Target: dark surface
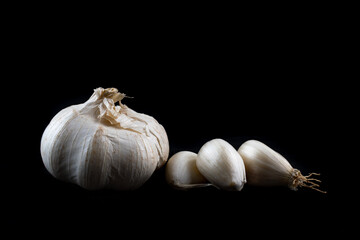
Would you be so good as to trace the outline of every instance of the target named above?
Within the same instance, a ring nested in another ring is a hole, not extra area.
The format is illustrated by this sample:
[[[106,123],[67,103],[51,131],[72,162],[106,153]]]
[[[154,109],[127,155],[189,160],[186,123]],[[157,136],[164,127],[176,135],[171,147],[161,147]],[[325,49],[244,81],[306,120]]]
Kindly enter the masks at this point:
[[[113,35],[106,31],[100,36],[94,36],[91,29],[83,28],[79,31],[65,23],[43,23],[31,29],[24,23],[23,32],[30,40],[23,44],[18,44],[23,67],[14,72],[12,86],[15,92],[18,78],[30,79],[22,84],[22,111],[29,113],[27,120],[16,118],[26,133],[20,144],[26,149],[21,158],[3,163],[3,178],[12,183],[5,186],[6,220],[12,226],[29,226],[33,229],[43,226],[55,227],[60,224],[65,229],[91,225],[93,229],[114,227],[115,231],[135,231],[136,236],[144,231],[156,235],[158,231],[173,230],[177,234],[186,236],[189,230],[197,230],[194,234],[208,233],[221,234],[225,237],[230,236],[235,232],[244,231],[255,235],[284,236],[283,229],[292,229],[297,236],[311,236],[321,237],[335,229],[334,215],[341,212],[336,206],[335,158],[331,151],[335,145],[331,139],[335,132],[328,129],[336,102],[333,98],[334,88],[331,81],[338,72],[333,68],[327,29],[307,22],[267,26],[264,21],[255,32],[249,30],[246,35],[238,36],[235,29],[211,28],[200,31],[182,29],[172,26],[166,34],[141,25],[143,35]],[[323,194],[307,189],[300,189],[296,192],[286,188],[259,188],[246,185],[241,192],[225,192],[213,188],[178,191],[172,189],[165,183],[164,169],[158,170],[142,188],[131,192],[119,192],[107,190],[95,191],[84,190],[74,185],[56,180],[46,170],[40,157],[40,139],[45,128],[55,114],[65,107],[86,101],[97,87],[114,87],[134,98],[125,99],[123,103],[138,112],[151,115],[163,125],[167,132],[170,144],[170,157],[178,151],[187,150],[197,152],[204,143],[214,138],[225,139],[237,149],[245,140],[254,139],[262,141],[286,157],[293,167],[300,169],[304,174],[315,172],[321,173],[321,188],[329,193]]]
[[[315,87],[310,87],[307,81],[287,83],[283,84],[264,75],[259,76],[260,80],[251,80],[251,74],[235,69],[224,74],[226,65],[219,63],[203,71],[202,76],[193,77],[193,72],[182,71],[181,77],[174,76],[175,80],[171,80],[170,70],[162,69],[170,75],[160,80],[148,73],[135,78],[130,73],[116,73],[111,77],[102,77],[86,73],[81,77],[73,77],[73,73],[62,72],[61,76],[54,76],[54,80],[49,85],[36,91],[38,104],[33,104],[36,108],[34,114],[36,118],[28,136],[29,157],[21,160],[21,169],[16,173],[21,176],[20,180],[14,180],[11,191],[15,192],[15,206],[12,199],[10,207],[15,214],[10,215],[14,223],[24,223],[28,221],[47,225],[66,220],[67,224],[91,223],[96,225],[121,224],[127,228],[133,226],[134,221],[144,223],[156,216],[160,228],[175,228],[179,224],[199,226],[203,225],[220,232],[219,226],[232,229],[243,225],[251,228],[258,224],[269,227],[268,231],[278,231],[270,227],[276,221],[289,227],[297,226],[299,219],[306,219],[306,224],[314,225],[331,217],[334,210],[330,211],[334,190],[331,181],[331,168],[334,163],[327,153],[329,149],[327,128],[323,123],[326,119],[326,104],[319,109],[324,97],[319,98]],[[204,143],[214,138],[224,138],[237,149],[246,140],[259,139],[284,155],[294,167],[300,169],[305,174],[312,172],[319,172],[323,181],[321,188],[329,192],[325,195],[305,188],[295,192],[285,188],[258,188],[247,186],[240,192],[224,192],[213,188],[194,190],[186,192],[176,191],[165,184],[164,169],[159,170],[143,187],[133,192],[97,191],[88,191],[71,184],[56,180],[48,173],[43,165],[40,154],[40,140],[43,131],[53,116],[65,106],[84,102],[97,86],[108,87],[116,87],[134,98],[122,101],[132,109],[155,117],[166,129],[170,144],[170,157],[178,151],[185,150],[197,152]],[[327,230],[319,227],[315,234],[320,235]],[[119,78],[109,82],[109,78]],[[40,216],[33,220],[32,216]],[[300,85],[294,89],[293,85]]]

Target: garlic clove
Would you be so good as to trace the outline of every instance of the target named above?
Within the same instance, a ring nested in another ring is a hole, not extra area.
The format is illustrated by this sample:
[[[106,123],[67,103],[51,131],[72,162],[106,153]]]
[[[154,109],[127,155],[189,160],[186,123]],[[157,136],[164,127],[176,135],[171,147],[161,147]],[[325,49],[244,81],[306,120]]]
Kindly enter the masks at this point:
[[[193,188],[210,186],[211,184],[203,177],[199,171],[196,166],[196,162],[197,154],[189,151],[182,151],[173,155],[168,161],[166,165],[165,174],[166,180],[168,184],[175,188],[184,190],[186,189]]]
[[[324,193],[324,191],[318,189],[319,185],[314,182],[321,182],[318,179],[310,178],[310,176],[319,174],[313,173],[307,176],[303,176],[299,170],[293,168],[287,160],[281,155],[260,141],[254,140],[249,140],[242,144],[238,150],[244,161],[245,165],[247,178],[250,185],[261,186],[287,186],[291,189],[296,191],[298,187],[308,187]]]
[[[244,161],[247,176],[248,184],[253,185],[261,185],[265,186],[270,185],[283,185],[288,183],[288,177],[292,170],[291,166],[285,158],[259,141],[253,140],[249,140],[241,145],[238,151],[242,157]]]
[[[201,174],[210,182],[219,188],[224,190],[235,191],[240,191],[243,187],[246,182],[246,176],[244,163],[241,156],[238,153],[229,143],[221,139],[213,139],[202,146],[197,156],[196,165]]]

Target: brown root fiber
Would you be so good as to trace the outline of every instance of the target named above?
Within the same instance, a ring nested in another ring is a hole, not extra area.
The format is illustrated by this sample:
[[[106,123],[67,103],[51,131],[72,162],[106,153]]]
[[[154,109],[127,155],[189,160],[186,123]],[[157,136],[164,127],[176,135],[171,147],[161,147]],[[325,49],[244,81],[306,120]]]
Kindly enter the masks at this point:
[[[310,177],[314,175],[317,176],[321,175],[320,174],[316,173],[310,173],[309,175],[305,176],[304,177],[298,169],[293,169],[289,181],[289,188],[296,191],[298,187],[305,187],[310,188],[317,191],[322,193],[326,193],[326,191],[323,191],[319,189],[320,185],[316,183],[320,183],[322,182],[318,179],[312,178]]]

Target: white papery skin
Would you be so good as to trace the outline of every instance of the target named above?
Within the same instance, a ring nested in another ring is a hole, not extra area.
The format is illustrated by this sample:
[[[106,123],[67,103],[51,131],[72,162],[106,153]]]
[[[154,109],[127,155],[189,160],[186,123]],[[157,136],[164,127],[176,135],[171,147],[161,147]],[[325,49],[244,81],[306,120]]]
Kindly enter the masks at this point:
[[[167,183],[176,188],[184,190],[190,188],[203,187],[211,185],[200,173],[196,166],[196,162],[197,154],[189,151],[182,151],[173,155],[168,161],[166,165],[165,174],[166,179]]]
[[[224,190],[235,191],[240,191],[243,187],[246,182],[246,176],[244,163],[241,157],[235,149],[227,142],[221,139],[213,139],[203,145],[198,153],[196,164],[198,169],[203,176],[209,181],[217,187]]]
[[[289,183],[290,179],[293,169],[289,162],[282,156],[278,153],[273,150],[263,143],[256,140],[249,140],[241,145],[238,151],[244,160],[248,182],[250,185],[267,186],[280,186],[285,185],[286,187]]]
[[[169,144],[165,130],[153,117],[133,111],[120,101],[126,96],[114,88],[97,88],[87,102],[81,104],[68,107],[60,111],[51,121],[45,130],[41,140],[41,155],[46,169],[56,178],[77,184],[85,189],[95,189],[108,188],[120,190],[130,190],[138,188],[146,182],[156,169],[164,165],[167,160],[169,152]],[[119,106],[115,106],[115,102],[119,102]]]

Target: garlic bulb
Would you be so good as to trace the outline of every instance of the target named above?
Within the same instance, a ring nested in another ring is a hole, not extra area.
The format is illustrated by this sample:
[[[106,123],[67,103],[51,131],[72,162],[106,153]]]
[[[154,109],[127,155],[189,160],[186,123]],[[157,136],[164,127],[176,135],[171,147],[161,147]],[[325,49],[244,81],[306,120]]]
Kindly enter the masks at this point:
[[[180,189],[186,189],[190,188],[203,187],[211,185],[200,173],[196,166],[196,162],[197,154],[189,151],[182,151],[173,155],[167,162],[165,172],[166,180],[169,184],[175,188]]]
[[[147,181],[156,169],[161,167],[167,160],[169,152],[169,144],[165,130],[153,117],[133,111],[120,101],[126,96],[114,88],[97,88],[89,99],[85,103],[68,107],[60,111],[51,121],[44,132],[41,141],[41,155],[46,169],[56,178],[77,184],[85,189],[95,189],[108,188],[120,190],[128,190],[137,188]],[[119,106],[114,104],[119,101]]]
[[[221,139],[215,139],[208,142],[203,145],[198,153],[196,164],[198,169],[203,176],[209,181],[216,186],[224,190],[240,191],[243,187],[246,182],[246,176],[244,163],[241,157],[238,153],[230,144],[225,141]]]
[[[248,182],[250,185],[267,186],[287,186],[291,189],[296,191],[298,187],[308,187],[321,192],[324,192],[316,188],[320,186],[313,181],[319,182],[321,181],[310,177],[311,176],[320,174],[312,173],[307,176],[303,176],[299,170],[293,168],[285,158],[264,144],[256,140],[249,140],[241,145],[238,151],[244,160]]]

